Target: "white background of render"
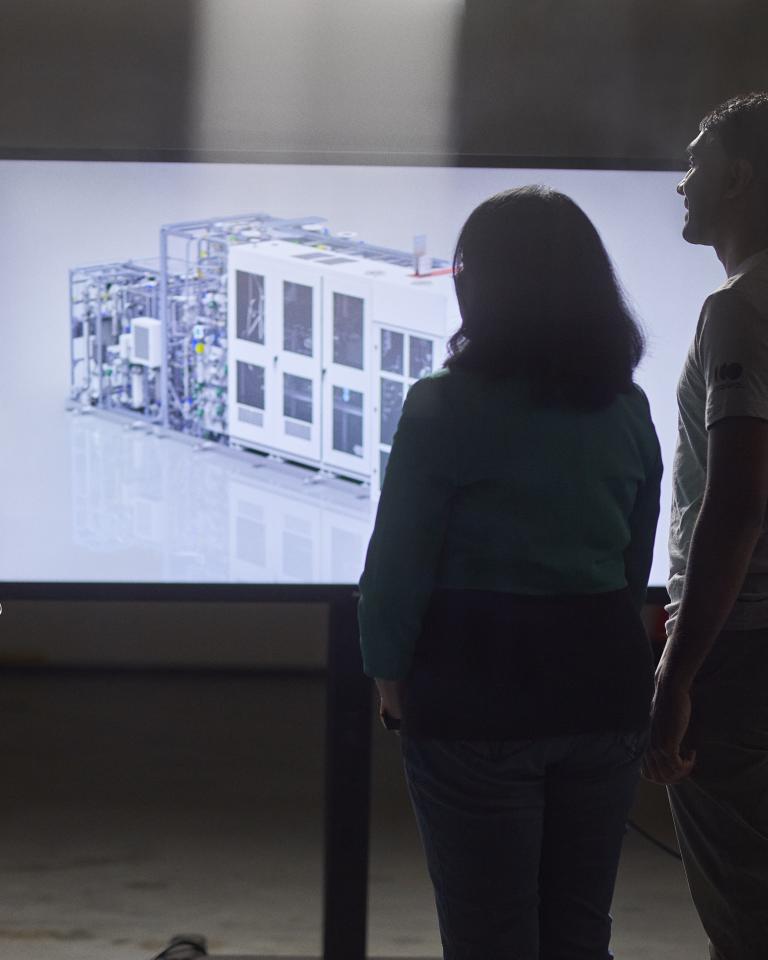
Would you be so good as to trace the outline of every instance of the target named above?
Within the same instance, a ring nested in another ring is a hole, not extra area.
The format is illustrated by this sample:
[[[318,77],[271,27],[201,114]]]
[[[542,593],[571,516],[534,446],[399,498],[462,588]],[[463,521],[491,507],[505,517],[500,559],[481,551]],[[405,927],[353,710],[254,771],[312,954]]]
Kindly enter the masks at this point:
[[[0,580],[217,580],[238,578],[238,564],[208,563],[205,542],[189,567],[171,555],[176,545],[153,538],[120,537],[94,551],[75,536],[71,416],[62,413],[68,390],[68,269],[76,265],[157,256],[159,226],[167,222],[261,211],[283,217],[325,216],[333,230],[350,230],[370,242],[409,250],[415,234],[427,233],[430,255],[449,258],[461,224],[476,203],[497,190],[532,182],[544,183],[571,195],[595,222],[648,334],[650,348],[637,377],[649,395],[667,467],[651,584],[665,583],[670,477],[676,427],[675,385],[704,297],[725,279],[712,249],[689,247],[681,238],[682,202],[674,191],[678,173],[323,166],[5,161],[0,164],[0,278],[2,282],[0,361],[0,439],[3,445],[0,478]],[[111,478],[107,489],[93,491],[106,512],[131,510],[125,498],[135,488]],[[219,504],[206,490],[194,491],[189,508],[199,519]],[[207,529],[211,556],[227,553],[227,530]],[[317,562],[308,577],[326,583],[332,569]],[[288,571],[267,565],[269,580],[296,580]],[[132,455],[134,467],[152,457],[149,449]],[[154,509],[162,515],[169,505],[156,502]],[[167,522],[156,522],[155,530],[167,530]],[[179,452],[179,465],[189,454]]]

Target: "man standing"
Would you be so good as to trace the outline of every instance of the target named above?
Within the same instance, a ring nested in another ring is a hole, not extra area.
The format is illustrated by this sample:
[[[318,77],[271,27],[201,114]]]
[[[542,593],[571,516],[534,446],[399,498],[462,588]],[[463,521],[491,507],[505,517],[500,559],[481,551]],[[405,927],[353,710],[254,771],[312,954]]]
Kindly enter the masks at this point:
[[[657,671],[651,740],[645,763],[646,777],[669,786],[670,802],[691,893],[709,940],[712,960],[756,960],[768,956],[768,531],[765,524],[768,495],[768,92],[733,98],[706,116],[689,148],[690,168],[677,189],[685,200],[686,218],[683,235],[689,243],[712,245],[728,276],[724,285],[706,299],[678,386],[679,434],[673,469],[674,490],[671,521],[668,640]]]

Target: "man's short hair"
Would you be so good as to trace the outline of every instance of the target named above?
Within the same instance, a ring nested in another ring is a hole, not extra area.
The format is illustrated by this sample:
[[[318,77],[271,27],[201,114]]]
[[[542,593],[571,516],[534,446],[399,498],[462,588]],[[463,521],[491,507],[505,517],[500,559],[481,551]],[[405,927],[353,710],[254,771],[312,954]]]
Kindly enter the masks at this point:
[[[768,92],[753,92],[731,98],[715,108],[700,121],[700,131],[714,134],[719,140],[728,156],[733,159],[745,159],[751,162],[756,176],[768,182]]]

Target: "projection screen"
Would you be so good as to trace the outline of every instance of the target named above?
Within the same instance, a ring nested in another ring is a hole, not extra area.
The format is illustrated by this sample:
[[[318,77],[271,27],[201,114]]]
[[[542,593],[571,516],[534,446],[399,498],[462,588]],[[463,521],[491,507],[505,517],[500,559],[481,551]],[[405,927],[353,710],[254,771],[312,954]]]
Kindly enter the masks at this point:
[[[0,581],[57,583],[348,584],[358,580],[390,446],[405,393],[414,381],[440,366],[458,319],[449,266],[459,227],[476,204],[495,191],[530,183],[545,184],[573,196],[595,223],[648,337],[648,353],[636,376],[650,398],[667,468],[651,585],[665,584],[670,470],[676,433],[676,381],[704,298],[725,279],[711,249],[689,247],[681,238],[682,202],[675,192],[679,172],[15,160],[0,163],[4,336],[0,359],[4,468],[0,474]]]

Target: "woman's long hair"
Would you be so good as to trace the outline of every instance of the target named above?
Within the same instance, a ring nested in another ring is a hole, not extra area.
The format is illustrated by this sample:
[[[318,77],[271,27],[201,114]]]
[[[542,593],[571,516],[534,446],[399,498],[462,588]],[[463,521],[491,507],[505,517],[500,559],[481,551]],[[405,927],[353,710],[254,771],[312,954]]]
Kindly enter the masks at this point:
[[[450,340],[447,367],[476,371],[492,377],[519,376],[529,381],[536,401],[594,410],[610,403],[618,394],[630,391],[634,372],[643,355],[645,338],[622,293],[603,243],[589,218],[569,197],[544,187],[528,186],[493,195],[474,210],[460,232],[454,259],[454,281],[463,324]]]

